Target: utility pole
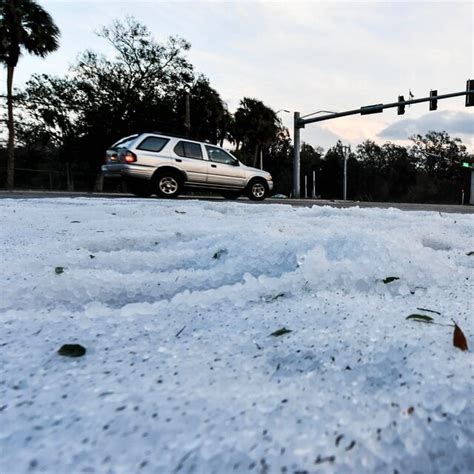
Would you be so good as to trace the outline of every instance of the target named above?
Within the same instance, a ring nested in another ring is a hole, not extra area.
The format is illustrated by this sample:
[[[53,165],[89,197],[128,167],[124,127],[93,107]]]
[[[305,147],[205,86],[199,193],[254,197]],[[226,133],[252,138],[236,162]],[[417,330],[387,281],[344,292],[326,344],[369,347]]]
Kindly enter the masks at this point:
[[[312,195],[313,199],[316,199],[316,173],[314,169],[313,172],[313,184]]]
[[[293,199],[300,199],[300,127],[299,123],[300,117],[300,112],[294,112],[294,148],[293,171]]]
[[[347,162],[348,156],[350,152],[350,147],[348,146],[342,146],[344,161],[344,167],[343,188],[343,200],[346,201],[347,199]]]
[[[189,136],[190,132],[191,125],[190,120],[190,95],[189,91],[185,91],[185,117],[184,124],[186,131],[186,135]]]

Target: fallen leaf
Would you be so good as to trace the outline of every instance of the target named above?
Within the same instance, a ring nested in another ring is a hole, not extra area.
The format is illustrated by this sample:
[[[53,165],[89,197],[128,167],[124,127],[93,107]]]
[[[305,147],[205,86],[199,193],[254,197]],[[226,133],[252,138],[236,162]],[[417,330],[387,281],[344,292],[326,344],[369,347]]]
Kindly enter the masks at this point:
[[[333,463],[335,460],[335,456],[332,455],[330,456],[323,457],[321,456],[319,454],[314,462],[316,464],[324,463],[326,462]]]
[[[432,323],[434,319],[429,316],[420,314],[412,314],[408,316],[407,315],[406,320],[412,320],[420,322],[428,323]]]
[[[349,451],[356,445],[356,441],[354,440],[352,440],[350,444],[345,448],[345,451]]]
[[[220,249],[213,255],[213,259],[220,259],[223,254],[224,256],[227,252],[227,250],[226,249]]]
[[[397,280],[401,280],[400,279],[399,277],[391,276],[389,277],[385,277],[387,278],[383,279],[383,283],[386,284],[390,283]]]
[[[270,336],[274,336],[276,337],[281,336],[288,333],[292,332],[291,330],[285,327],[284,327],[277,330],[270,334]]]
[[[454,324],[453,343],[453,345],[456,347],[462,350],[463,351],[467,351],[468,347],[466,338],[464,334],[458,325],[453,320]]]
[[[86,352],[86,350],[82,345],[78,344],[65,344],[58,350],[58,354],[63,356],[70,357],[79,357],[83,356]]]
[[[64,273],[64,267],[58,266],[59,267],[55,267],[55,273],[59,275],[60,274]]]
[[[279,293],[272,295],[268,295],[264,297],[264,300],[266,303],[274,301],[285,296],[285,293]]]

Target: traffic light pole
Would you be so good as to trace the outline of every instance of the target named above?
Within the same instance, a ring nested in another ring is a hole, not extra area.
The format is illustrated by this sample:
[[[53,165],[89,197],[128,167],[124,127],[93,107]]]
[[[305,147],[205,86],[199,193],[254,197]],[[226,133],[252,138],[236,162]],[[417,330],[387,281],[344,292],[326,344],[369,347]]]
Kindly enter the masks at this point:
[[[300,198],[300,129],[305,127],[306,124],[310,124],[352,115],[366,115],[378,113],[382,113],[384,109],[392,108],[425,102],[435,102],[439,100],[462,96],[466,96],[466,105],[472,105],[472,97],[474,97],[474,91],[469,84],[474,81],[468,81],[468,90],[465,91],[439,95],[432,95],[423,98],[407,100],[385,104],[378,104],[370,105],[347,111],[335,113],[328,113],[322,116],[310,118],[300,118],[300,112],[294,112],[294,148],[293,171],[293,198]]]
[[[300,118],[300,112],[294,112],[294,155],[293,178],[293,198],[300,199],[300,128],[299,124]]]

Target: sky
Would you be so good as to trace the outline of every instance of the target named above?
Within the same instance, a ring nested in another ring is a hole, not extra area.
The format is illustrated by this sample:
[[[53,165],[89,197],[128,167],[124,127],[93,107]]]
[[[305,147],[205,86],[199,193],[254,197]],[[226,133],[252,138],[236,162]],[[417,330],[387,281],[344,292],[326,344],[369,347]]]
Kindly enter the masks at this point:
[[[100,27],[131,15],[148,27],[157,40],[164,41],[169,35],[179,35],[192,44],[188,57],[198,72],[205,74],[233,113],[244,96],[258,98],[276,111],[283,109],[279,114],[283,122],[292,131],[294,110],[304,115],[320,110],[343,111],[371,104],[396,102],[399,94],[407,98],[410,89],[416,98],[426,97],[433,88],[440,94],[465,90],[467,79],[474,78],[474,2],[398,1],[348,1],[171,1],[37,0],[54,18],[61,31],[61,49],[44,59],[24,55],[16,71],[15,85],[20,88],[34,72],[63,76],[78,54],[88,48],[107,55],[114,54],[109,45],[95,34]],[[362,117],[358,115],[306,126],[301,135],[302,141],[327,149],[339,141],[353,146],[367,139],[407,144],[409,136],[431,130],[446,130],[450,135],[460,137],[470,150],[474,150],[474,108],[465,108],[463,97],[438,101],[438,110],[430,113],[428,103],[407,107],[404,116],[398,116],[395,108],[380,114]],[[5,91],[6,71],[1,69],[0,85]]]

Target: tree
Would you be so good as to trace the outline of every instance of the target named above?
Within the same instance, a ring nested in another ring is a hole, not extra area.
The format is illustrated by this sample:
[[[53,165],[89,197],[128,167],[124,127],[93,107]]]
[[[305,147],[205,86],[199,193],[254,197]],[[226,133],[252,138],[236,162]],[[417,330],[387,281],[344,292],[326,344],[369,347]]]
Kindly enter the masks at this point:
[[[410,137],[414,144],[410,150],[410,155],[416,160],[419,167],[427,172],[427,175],[438,178],[449,178],[447,179],[457,178],[460,174],[460,162],[467,158],[468,154],[465,146],[459,138],[451,138],[446,131],[439,132],[435,131],[429,131],[425,136],[417,135]]]
[[[409,151],[410,156],[424,175],[420,174],[419,191],[416,198],[422,202],[459,202],[460,197],[463,189],[469,193],[469,176],[461,166],[462,161],[467,160],[468,154],[465,146],[459,138],[453,138],[445,131],[430,131],[425,136],[417,135],[410,137],[414,144]]]
[[[260,100],[245,97],[241,100],[240,105],[234,116],[234,126],[233,135],[234,139],[237,143],[237,148],[241,145],[246,153],[253,154],[253,166],[256,166],[258,158],[259,151],[262,151],[264,147],[268,147],[272,142],[276,141],[282,128],[280,120],[274,111],[270,108],[266,106]]]
[[[43,57],[59,48],[58,38],[60,34],[59,30],[48,13],[33,0],[0,0],[0,39],[0,61],[7,66],[7,106],[8,110],[7,177],[7,189],[12,190],[14,186],[14,148],[15,132],[13,110],[13,83],[14,71],[20,57],[22,49],[31,54]]]
[[[188,96],[190,112],[190,119],[189,130],[184,130],[185,133],[189,133],[191,137],[201,140],[207,140],[215,144],[222,144],[224,140],[231,140],[230,131],[232,124],[232,116],[228,111],[227,107],[216,90],[211,87],[208,79],[201,74],[193,83],[189,90],[184,90],[178,101],[178,116],[182,117],[182,122],[184,126],[185,118],[186,96]]]
[[[194,82],[193,68],[184,55],[191,45],[183,39],[171,37],[162,43],[155,40],[148,29],[130,16],[123,21],[114,21],[110,27],[103,27],[97,34],[114,46],[115,55],[107,57],[92,51],[82,53],[66,77],[60,78],[47,75],[35,75],[28,81],[22,103],[28,110],[21,132],[22,139],[46,133],[61,150],[57,159],[73,162],[75,168],[88,175],[88,188],[93,184],[102,162],[105,150],[116,140],[133,133],[150,131],[173,132],[182,132],[183,122],[178,104],[182,95]]]

